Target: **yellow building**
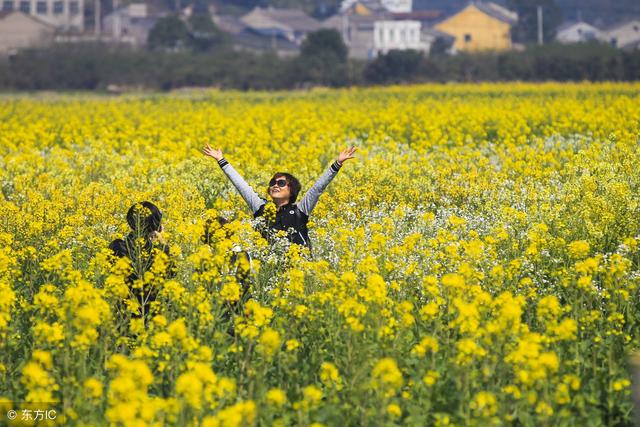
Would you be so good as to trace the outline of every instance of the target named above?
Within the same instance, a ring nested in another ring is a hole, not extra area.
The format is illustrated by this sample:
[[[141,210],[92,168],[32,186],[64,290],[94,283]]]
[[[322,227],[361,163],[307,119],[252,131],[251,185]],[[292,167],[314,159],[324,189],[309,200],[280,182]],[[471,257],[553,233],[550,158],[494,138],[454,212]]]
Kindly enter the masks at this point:
[[[511,28],[517,21],[517,14],[492,2],[472,2],[460,11],[435,25],[436,29],[449,34],[455,37],[453,48],[458,51],[496,50],[497,51],[512,49]]]

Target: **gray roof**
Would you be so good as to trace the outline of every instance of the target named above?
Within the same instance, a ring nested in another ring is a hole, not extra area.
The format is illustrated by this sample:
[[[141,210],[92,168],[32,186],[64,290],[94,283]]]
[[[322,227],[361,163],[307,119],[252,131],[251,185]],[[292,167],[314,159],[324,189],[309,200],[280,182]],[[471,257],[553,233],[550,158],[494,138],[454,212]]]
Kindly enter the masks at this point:
[[[491,2],[477,1],[472,1],[471,4],[472,4],[485,13],[495,18],[503,21],[512,25],[518,22],[517,15],[513,12],[503,7]]]
[[[274,28],[274,23],[290,28],[294,31],[303,32],[309,32],[314,31],[320,28],[320,23],[316,20],[305,14],[303,11],[294,9],[276,9],[271,7],[265,8],[256,7],[250,12],[241,18],[244,23],[255,28]]]
[[[379,0],[356,0],[347,8],[342,11],[346,12],[354,8],[357,3],[361,4],[373,12],[387,12],[387,10],[382,4]]]
[[[238,34],[247,28],[247,25],[238,18],[234,16],[228,15],[218,15],[213,18],[215,23],[218,27],[222,31],[233,34]]]
[[[618,22],[611,25],[605,28],[604,31],[608,32],[619,28],[625,26],[634,22],[639,22],[640,24],[640,17],[630,17]]]
[[[332,28],[337,29],[342,28],[342,25],[343,19],[342,15],[336,14],[335,14],[321,22],[321,24],[320,24],[322,28]]]

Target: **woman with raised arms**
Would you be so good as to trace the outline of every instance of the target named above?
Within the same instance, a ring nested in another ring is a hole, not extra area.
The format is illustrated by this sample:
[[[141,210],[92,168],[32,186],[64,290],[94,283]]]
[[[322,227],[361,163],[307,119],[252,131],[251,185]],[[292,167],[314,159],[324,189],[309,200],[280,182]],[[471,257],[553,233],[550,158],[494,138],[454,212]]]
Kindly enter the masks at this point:
[[[276,206],[276,213],[275,220],[269,224],[270,228],[287,232],[288,239],[293,243],[311,247],[307,226],[308,220],[322,193],[337,174],[345,161],[354,158],[356,147],[352,146],[340,152],[337,158],[325,171],[309,190],[305,194],[298,203],[297,199],[302,187],[299,180],[289,173],[279,172],[274,174],[268,185],[267,192]],[[267,201],[256,193],[224,157],[221,149],[214,149],[208,145],[202,149],[204,154],[214,158],[250,208],[255,218],[263,215]]]

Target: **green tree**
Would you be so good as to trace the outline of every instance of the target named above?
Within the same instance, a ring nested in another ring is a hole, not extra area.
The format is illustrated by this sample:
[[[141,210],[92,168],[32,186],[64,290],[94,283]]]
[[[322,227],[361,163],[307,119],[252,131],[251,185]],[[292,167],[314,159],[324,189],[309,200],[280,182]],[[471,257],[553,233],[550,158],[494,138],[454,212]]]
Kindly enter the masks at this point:
[[[172,50],[179,49],[187,45],[190,39],[190,35],[186,25],[184,23],[176,14],[159,19],[151,30],[148,37],[148,44],[151,49],[168,49]]]
[[[333,29],[322,29],[308,34],[301,47],[301,56],[306,57],[323,57],[342,63],[346,62],[348,53],[348,49],[339,33]]]
[[[421,52],[414,50],[392,50],[385,54],[379,55],[375,60],[368,64],[364,71],[364,76],[367,81],[373,83],[402,82],[409,81],[416,78],[419,73],[424,57]]]
[[[189,19],[189,24],[191,32],[191,45],[195,51],[206,51],[210,50],[214,47],[224,44],[226,40],[224,33],[213,23],[206,4],[200,1],[194,4],[193,13]]]
[[[292,65],[293,74],[298,82],[305,83],[319,84],[333,86],[341,86],[347,84],[349,80],[349,73],[347,61],[348,49],[337,31],[332,29],[322,29],[308,34],[301,47],[301,51],[300,55]]]

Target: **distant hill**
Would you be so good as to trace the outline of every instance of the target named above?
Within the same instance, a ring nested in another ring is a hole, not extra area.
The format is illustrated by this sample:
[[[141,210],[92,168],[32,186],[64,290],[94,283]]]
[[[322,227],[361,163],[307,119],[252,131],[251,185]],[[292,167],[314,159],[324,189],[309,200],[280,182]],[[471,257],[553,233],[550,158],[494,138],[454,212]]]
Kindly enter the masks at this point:
[[[560,7],[565,21],[571,21],[578,20],[581,16],[582,20],[602,26],[611,24],[630,17],[636,16],[640,16],[640,0],[556,0],[556,4]],[[468,2],[468,0],[414,0],[414,10],[437,9],[445,11],[445,13],[452,13],[464,7]],[[509,3],[504,0],[497,0],[494,2],[505,5]]]

